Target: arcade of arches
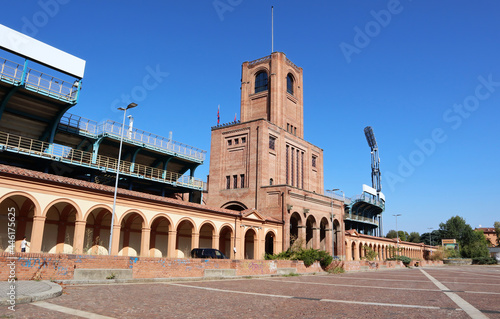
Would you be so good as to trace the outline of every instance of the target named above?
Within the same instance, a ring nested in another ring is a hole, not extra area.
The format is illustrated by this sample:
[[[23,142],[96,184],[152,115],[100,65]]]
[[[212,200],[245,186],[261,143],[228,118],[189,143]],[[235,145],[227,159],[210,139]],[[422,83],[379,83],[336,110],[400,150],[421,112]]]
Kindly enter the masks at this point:
[[[111,255],[168,257],[177,258],[188,257],[192,248],[201,247],[212,247],[220,250],[231,259],[262,259],[265,253],[276,253],[281,251],[282,243],[281,223],[270,219],[265,219],[252,211],[241,213],[225,209],[213,209],[201,205],[120,189],[118,196],[111,249]],[[29,172],[44,178],[43,182],[28,180],[20,176],[8,175],[0,178],[0,220],[7,221],[9,213],[15,213],[16,251],[20,251],[20,244],[25,235],[29,241],[29,252],[92,254],[108,255],[112,210],[112,187],[94,184],[32,171]],[[0,251],[6,250],[8,246],[6,226],[0,232]],[[65,183],[55,182],[64,179]]]

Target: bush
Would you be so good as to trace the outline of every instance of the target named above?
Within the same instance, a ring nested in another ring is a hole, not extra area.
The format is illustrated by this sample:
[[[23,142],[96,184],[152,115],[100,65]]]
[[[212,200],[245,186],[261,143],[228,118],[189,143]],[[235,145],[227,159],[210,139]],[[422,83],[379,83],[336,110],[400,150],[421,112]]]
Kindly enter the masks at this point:
[[[436,261],[445,259],[444,258],[444,250],[441,248],[436,251],[433,251],[431,255],[429,256],[429,260]]]
[[[266,260],[302,260],[307,268],[312,265],[315,261],[319,261],[322,268],[324,269],[333,262],[333,257],[329,253],[325,251],[314,249],[305,249],[299,248],[295,250],[290,249],[284,252],[272,255],[266,254],[265,257]]]
[[[461,258],[461,254],[460,251],[453,249],[445,249],[444,252],[445,258]]]
[[[495,258],[491,257],[477,257],[472,259],[472,263],[475,264],[484,265],[488,265],[497,264],[497,260]]]
[[[387,259],[388,260],[397,260],[402,261],[405,266],[408,266],[410,263],[412,259],[406,256],[395,256],[395,257]]]

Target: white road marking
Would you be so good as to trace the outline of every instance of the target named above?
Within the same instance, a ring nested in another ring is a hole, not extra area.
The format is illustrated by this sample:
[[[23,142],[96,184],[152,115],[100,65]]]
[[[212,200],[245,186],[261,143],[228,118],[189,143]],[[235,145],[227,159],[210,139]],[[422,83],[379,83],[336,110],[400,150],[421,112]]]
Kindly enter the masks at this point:
[[[492,275],[482,274],[474,273],[467,271],[466,271],[448,270],[447,272],[459,273],[463,274],[467,274],[476,279],[477,279],[476,276],[491,277],[495,278],[496,280],[500,280],[500,279],[499,275]]]
[[[115,319],[112,317],[104,316],[88,312],[57,305],[42,301],[38,301],[40,302],[34,302],[30,304],[33,305],[51,310],[60,312],[71,315],[92,319]]]
[[[251,295],[269,297],[291,299],[302,299],[318,301],[323,302],[340,303],[353,304],[368,305],[372,305],[390,307],[413,308],[439,310],[443,309],[442,307],[432,306],[409,305],[403,304],[380,303],[372,302],[367,302],[347,300],[343,300],[323,299],[315,298],[299,297],[283,295],[279,295],[260,293],[248,292],[232,290],[214,288],[194,286],[190,285],[178,284],[171,283],[170,285],[189,288],[220,292],[224,292],[231,293]],[[462,309],[450,309],[453,310],[459,311]]]
[[[489,318],[480,311],[466,301],[456,294],[452,292],[450,292],[448,288],[437,280],[422,269],[419,270],[425,275],[439,288],[453,301],[462,309],[473,319],[478,319]]]
[[[262,279],[258,279],[261,280],[265,280],[270,281],[279,282],[298,283],[302,285],[308,285],[310,284],[315,285],[334,286],[338,286],[356,288],[360,288],[383,289],[396,290],[415,291],[430,291],[439,292],[442,290],[434,289],[413,288],[403,287],[384,287],[374,286],[356,285],[340,284],[330,283],[326,283],[304,282],[300,281],[284,280]]]

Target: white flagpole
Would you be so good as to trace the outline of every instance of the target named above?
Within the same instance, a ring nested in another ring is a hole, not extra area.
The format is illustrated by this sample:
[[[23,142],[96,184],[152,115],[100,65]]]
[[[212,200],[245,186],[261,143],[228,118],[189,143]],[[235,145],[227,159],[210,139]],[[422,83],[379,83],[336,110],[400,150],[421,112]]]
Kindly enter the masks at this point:
[[[275,52],[274,51],[274,27],[273,29],[274,23],[273,10],[273,6],[271,7],[272,11],[271,9],[272,13],[272,51],[271,53]]]

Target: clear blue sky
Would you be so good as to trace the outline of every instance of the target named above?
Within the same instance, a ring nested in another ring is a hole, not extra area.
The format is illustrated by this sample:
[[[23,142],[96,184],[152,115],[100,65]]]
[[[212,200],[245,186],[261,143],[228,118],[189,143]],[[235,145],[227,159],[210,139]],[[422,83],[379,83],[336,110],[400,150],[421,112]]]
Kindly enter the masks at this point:
[[[0,23],[29,35],[87,61],[81,100],[70,112],[98,121],[106,119],[121,121],[121,114],[115,109],[124,95],[135,95],[139,107],[131,111],[135,119],[135,127],[166,137],[171,130],[175,140],[210,151],[210,127],[216,124],[217,105],[221,105],[221,122],[230,122],[239,111],[241,63],[271,54],[271,4],[275,7],[275,51],[282,51],[297,65],[304,69],[304,128],[306,140],[324,149],[325,188],[341,188],[349,197],[361,193],[362,184],[371,184],[370,151],[362,129],[368,125],[373,127],[381,155],[382,188],[388,202],[384,217],[384,232],[395,228],[394,214],[403,214],[398,219],[399,229],[423,233],[456,215],[463,216],[472,227],[491,226],[500,218],[498,187],[500,148],[498,126],[500,98],[499,42],[500,26],[499,1],[251,1],[247,0],[161,1],[99,1],[92,4],[66,0],[43,0],[39,1],[8,1],[0,12]],[[197,173],[197,177],[207,179],[209,157]],[[146,91],[143,81],[152,69],[156,72],[156,81],[148,79]]]

